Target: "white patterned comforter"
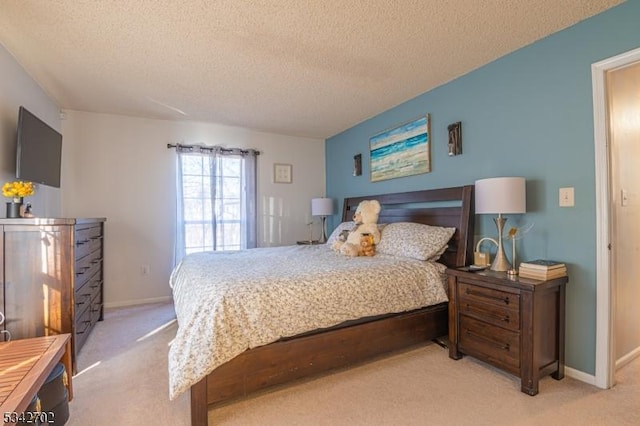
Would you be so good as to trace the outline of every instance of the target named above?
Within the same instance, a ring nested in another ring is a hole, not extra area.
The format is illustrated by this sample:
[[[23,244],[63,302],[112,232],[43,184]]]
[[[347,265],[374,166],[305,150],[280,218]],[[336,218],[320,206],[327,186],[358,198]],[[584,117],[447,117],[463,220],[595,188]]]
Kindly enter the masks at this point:
[[[170,279],[178,322],[178,330],[169,352],[170,399],[174,398],[204,377],[214,369],[248,349],[267,344],[282,338],[364,317],[411,310],[447,301],[444,285],[444,266],[436,263],[380,254],[373,257],[347,257],[334,252],[324,245],[263,248],[232,252],[208,252],[189,255],[175,268]]]

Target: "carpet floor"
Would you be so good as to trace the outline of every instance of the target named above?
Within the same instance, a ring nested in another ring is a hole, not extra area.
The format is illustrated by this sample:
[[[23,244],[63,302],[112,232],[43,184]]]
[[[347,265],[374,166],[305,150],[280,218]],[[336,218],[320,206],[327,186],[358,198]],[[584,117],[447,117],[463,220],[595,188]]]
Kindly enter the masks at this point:
[[[567,377],[560,381],[545,376],[539,383],[540,392],[535,398],[521,393],[519,379],[469,357],[456,361],[448,359],[448,351],[435,344],[428,344],[357,366],[303,381],[210,409],[209,424],[217,425],[504,425],[640,425],[640,358],[617,371],[617,386],[605,391]],[[78,372],[73,380],[75,398],[70,404],[70,419],[67,424],[73,426],[98,425],[189,425],[189,399],[186,393],[171,402],[168,397],[167,353],[177,327],[172,304],[150,304],[105,311],[105,320],[97,324],[78,357]]]

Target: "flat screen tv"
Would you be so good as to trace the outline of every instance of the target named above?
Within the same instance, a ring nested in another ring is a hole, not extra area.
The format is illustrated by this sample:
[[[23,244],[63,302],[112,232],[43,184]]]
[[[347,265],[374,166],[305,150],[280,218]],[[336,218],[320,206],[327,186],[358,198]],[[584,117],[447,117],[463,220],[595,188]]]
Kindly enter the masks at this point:
[[[60,188],[60,179],[62,144],[62,135],[26,109],[21,106],[19,110],[17,137],[17,152],[16,175],[18,179]]]

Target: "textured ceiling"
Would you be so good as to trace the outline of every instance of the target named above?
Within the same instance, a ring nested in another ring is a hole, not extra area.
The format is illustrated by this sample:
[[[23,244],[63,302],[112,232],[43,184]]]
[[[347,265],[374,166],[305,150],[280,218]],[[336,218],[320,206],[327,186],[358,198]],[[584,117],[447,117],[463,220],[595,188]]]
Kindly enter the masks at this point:
[[[1,0],[0,5],[0,41],[61,108],[166,119],[207,121],[282,134],[326,138],[552,33],[572,25],[621,2],[617,0],[329,0],[214,0],[204,1],[130,0],[126,1],[66,0],[49,1],[27,0]]]

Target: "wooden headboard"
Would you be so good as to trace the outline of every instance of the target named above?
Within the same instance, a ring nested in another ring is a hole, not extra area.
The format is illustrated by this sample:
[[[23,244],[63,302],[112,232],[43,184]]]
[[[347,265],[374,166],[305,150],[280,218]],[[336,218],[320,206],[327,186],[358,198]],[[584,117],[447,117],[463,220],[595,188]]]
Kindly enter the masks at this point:
[[[456,231],[449,243],[448,248],[439,261],[450,267],[459,267],[472,263],[474,219],[474,208],[473,185],[399,193],[386,194],[347,198],[344,199],[342,221],[352,220],[355,211],[359,203],[364,200],[378,200],[382,207],[379,217],[378,223],[407,222],[413,222],[437,226],[455,227]]]

